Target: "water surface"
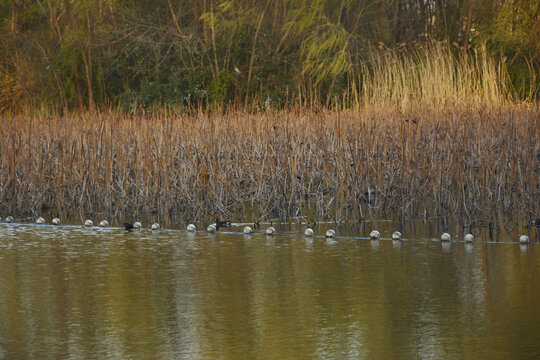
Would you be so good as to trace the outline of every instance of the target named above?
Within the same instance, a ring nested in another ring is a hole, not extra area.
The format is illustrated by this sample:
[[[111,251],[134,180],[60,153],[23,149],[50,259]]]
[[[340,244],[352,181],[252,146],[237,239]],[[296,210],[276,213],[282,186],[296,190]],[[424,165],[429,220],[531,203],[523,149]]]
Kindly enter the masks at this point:
[[[520,247],[516,244],[488,244],[481,238],[472,246],[461,243],[442,244],[418,235],[401,243],[389,241],[308,239],[300,237],[276,237],[167,232],[133,231],[0,224],[0,358],[11,359],[212,359],[271,358],[288,359],[335,358],[464,359],[540,359],[540,285],[539,246]]]

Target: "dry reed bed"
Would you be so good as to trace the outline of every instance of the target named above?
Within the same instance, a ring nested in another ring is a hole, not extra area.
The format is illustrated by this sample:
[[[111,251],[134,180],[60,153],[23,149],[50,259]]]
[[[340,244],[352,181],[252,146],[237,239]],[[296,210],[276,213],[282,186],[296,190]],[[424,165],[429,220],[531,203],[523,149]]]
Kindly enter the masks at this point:
[[[507,106],[492,110],[470,109],[420,110],[406,114],[395,111],[329,111],[298,113],[290,111],[249,114],[238,112],[222,115],[201,113],[177,114],[128,115],[112,111],[93,114],[29,117],[1,117],[0,150],[0,215],[12,214],[18,217],[42,215],[57,216],[77,222],[85,218],[107,218],[118,224],[130,219],[158,220],[168,226],[196,220],[207,221],[216,217],[245,221],[305,215],[309,220],[353,221],[398,216],[403,219],[420,214],[426,217],[460,216],[478,221],[492,221],[497,214],[529,220],[539,217],[540,142],[538,108]]]

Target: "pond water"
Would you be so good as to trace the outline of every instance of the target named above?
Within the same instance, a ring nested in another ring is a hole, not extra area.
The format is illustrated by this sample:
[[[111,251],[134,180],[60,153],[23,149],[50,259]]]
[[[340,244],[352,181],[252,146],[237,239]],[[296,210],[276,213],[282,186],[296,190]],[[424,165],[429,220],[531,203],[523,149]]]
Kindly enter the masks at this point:
[[[112,230],[0,224],[0,359],[235,359],[254,358],[289,359],[387,359],[527,359],[540,358],[540,245],[521,246],[517,244],[489,244],[481,238],[472,245],[461,243],[443,244],[422,236],[412,237],[403,242],[342,239],[330,241],[319,238],[250,236],[217,234]]]

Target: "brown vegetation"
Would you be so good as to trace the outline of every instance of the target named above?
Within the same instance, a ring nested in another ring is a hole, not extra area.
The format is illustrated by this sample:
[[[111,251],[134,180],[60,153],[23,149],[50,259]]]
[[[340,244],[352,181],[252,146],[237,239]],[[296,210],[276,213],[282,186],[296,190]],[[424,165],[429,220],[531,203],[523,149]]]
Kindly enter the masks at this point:
[[[479,108],[427,109],[413,112],[356,110],[342,111],[269,111],[250,115],[238,111],[220,115],[200,112],[179,114],[162,113],[126,116],[123,112],[109,111],[95,114],[41,115],[30,117],[3,117],[0,141],[0,212],[17,215],[48,214],[78,221],[86,217],[108,218],[119,224],[126,218],[157,219],[169,226],[180,221],[213,219],[217,216],[249,221],[265,217],[305,216],[311,220],[355,220],[397,216],[407,218],[420,214],[430,217],[458,215],[479,220],[491,219],[498,213],[532,220],[539,215],[539,192],[540,152],[538,109],[525,106],[508,105],[484,110]]]
[[[536,103],[517,104],[509,98],[505,70],[480,50],[473,57],[466,55],[454,57],[447,47],[435,45],[402,55],[390,52],[374,53],[357,78],[322,110],[318,92],[306,86],[289,109],[276,110],[270,102],[265,110],[228,107],[224,110],[165,108],[128,114],[119,110],[56,113],[48,110],[21,116],[5,113],[0,118],[0,212],[21,216],[49,215],[79,221],[87,217],[110,219],[118,224],[128,219],[158,220],[167,227],[180,222],[228,217],[236,220],[253,221],[264,218],[304,216],[311,221],[330,220],[340,221],[396,217],[406,219],[419,214],[427,218],[461,216],[471,221],[493,221],[498,214],[528,222],[539,217],[540,195],[539,185],[540,169],[539,110]]]

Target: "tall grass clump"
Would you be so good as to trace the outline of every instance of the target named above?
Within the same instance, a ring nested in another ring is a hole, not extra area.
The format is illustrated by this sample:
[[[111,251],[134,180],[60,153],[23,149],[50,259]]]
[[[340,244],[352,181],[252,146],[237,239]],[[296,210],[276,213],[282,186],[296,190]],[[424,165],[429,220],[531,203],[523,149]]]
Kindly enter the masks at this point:
[[[486,53],[485,47],[480,47],[470,53],[460,50],[453,51],[451,47],[444,43],[431,43],[429,44],[400,50],[388,49],[379,50],[372,48],[365,62],[360,66],[358,76],[359,90],[356,96],[357,105],[361,107],[369,107],[382,108],[390,106],[405,110],[429,106],[434,108],[464,106],[497,107],[509,103],[508,81],[504,61],[497,62]]]

